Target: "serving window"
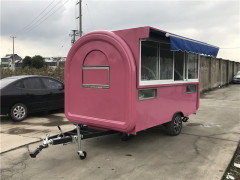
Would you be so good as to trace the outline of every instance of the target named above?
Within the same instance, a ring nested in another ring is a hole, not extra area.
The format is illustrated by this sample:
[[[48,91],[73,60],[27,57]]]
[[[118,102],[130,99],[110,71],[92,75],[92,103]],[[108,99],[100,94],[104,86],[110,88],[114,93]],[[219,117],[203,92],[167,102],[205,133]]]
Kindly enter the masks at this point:
[[[188,79],[198,79],[198,56],[196,54],[188,53],[187,55],[188,59],[187,57],[188,61]]]
[[[191,53],[187,53],[180,51],[170,51],[170,43],[164,43],[146,40],[142,40],[141,43],[140,67],[140,85],[145,85],[168,84],[174,83],[191,82],[198,82],[198,69],[199,64],[198,59],[198,55]]]
[[[141,50],[141,60],[142,58],[141,65],[141,80],[143,81],[154,80],[158,80],[159,78],[158,71],[159,73],[159,61],[158,48],[159,50],[158,43],[156,42],[146,41],[142,43]]]
[[[185,67],[184,68],[185,62],[184,53],[182,52],[174,52],[174,81],[183,81],[185,78],[184,74],[185,75],[184,71]]]
[[[160,61],[160,80],[173,80],[173,52],[170,51],[170,44],[160,44],[160,57],[159,55]]]

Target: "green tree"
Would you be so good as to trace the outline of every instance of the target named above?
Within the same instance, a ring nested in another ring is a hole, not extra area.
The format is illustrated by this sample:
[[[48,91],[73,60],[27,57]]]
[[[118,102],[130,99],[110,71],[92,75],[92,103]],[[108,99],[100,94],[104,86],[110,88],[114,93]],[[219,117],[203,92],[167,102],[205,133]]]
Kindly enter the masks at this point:
[[[23,60],[22,68],[23,66],[23,68],[29,66],[27,67],[31,67],[31,62],[32,60],[30,56],[26,56]]]
[[[32,58],[31,67],[33,67],[37,69],[39,69],[45,66],[46,64],[42,56],[38,55],[37,55],[33,57]]]

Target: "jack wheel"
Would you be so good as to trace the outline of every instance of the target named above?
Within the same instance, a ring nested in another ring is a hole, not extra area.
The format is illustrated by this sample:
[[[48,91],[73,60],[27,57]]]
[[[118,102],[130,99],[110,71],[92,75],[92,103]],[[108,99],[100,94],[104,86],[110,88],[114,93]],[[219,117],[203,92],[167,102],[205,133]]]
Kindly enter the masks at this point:
[[[81,155],[79,152],[79,156],[81,160],[83,160],[87,157],[87,153],[84,151],[82,151]]]
[[[125,133],[121,133],[120,135],[121,139],[121,141],[127,141],[129,140],[134,136],[130,134],[130,135]]]

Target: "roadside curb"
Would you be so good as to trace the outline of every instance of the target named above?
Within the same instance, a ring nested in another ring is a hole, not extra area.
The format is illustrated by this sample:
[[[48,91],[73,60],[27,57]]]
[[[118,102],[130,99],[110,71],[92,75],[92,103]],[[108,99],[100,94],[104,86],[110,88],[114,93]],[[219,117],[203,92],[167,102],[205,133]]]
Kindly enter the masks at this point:
[[[29,143],[19,146],[16,147],[2,152],[0,152],[0,156],[1,155],[14,150],[19,149],[26,146],[37,143],[42,141],[43,140],[39,140],[37,141],[36,141]]]
[[[240,154],[240,141],[239,141],[236,149],[231,160],[228,165],[221,179],[222,180],[228,179],[227,178],[227,176],[231,169],[234,163],[234,161],[236,157],[238,154],[239,152]]]

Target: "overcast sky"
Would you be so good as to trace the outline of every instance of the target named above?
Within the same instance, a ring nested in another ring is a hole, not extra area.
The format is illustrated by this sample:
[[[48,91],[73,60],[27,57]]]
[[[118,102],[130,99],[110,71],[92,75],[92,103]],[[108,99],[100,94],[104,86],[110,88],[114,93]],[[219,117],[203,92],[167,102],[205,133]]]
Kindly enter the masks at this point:
[[[209,1],[171,1],[173,0],[163,1],[159,0],[153,1],[125,1],[127,0],[119,1],[111,0],[105,1],[97,0],[99,1],[83,0],[82,6],[83,12],[83,30],[84,34],[95,30],[114,30],[145,26],[151,26],[180,35],[212,44],[220,47],[219,53],[217,57],[232,60],[240,61],[240,1],[223,1],[219,0]],[[71,46],[71,38],[69,35],[73,29],[78,29],[78,20],[75,19],[78,15],[78,6],[76,6],[77,0],[29,0],[25,1],[21,0],[1,0],[1,49],[0,53],[1,57],[12,52],[12,38],[9,36],[16,36],[15,43],[15,52],[23,58],[27,55],[31,56],[40,55],[47,57],[66,56]]]

